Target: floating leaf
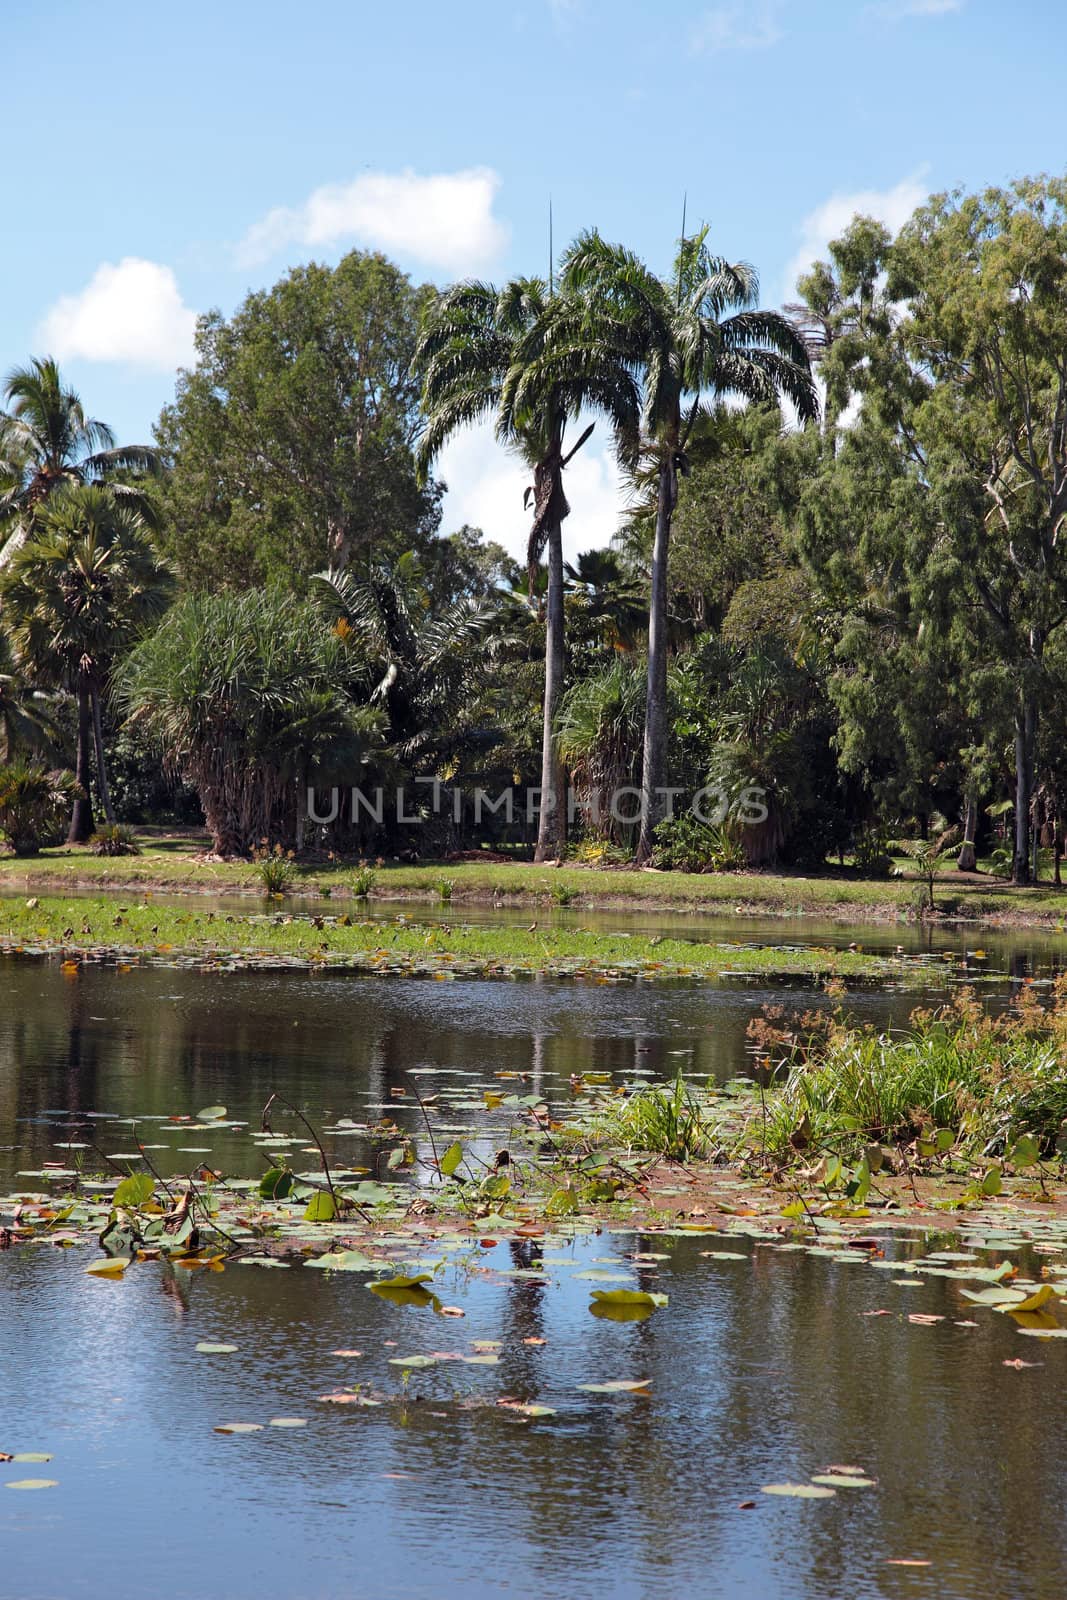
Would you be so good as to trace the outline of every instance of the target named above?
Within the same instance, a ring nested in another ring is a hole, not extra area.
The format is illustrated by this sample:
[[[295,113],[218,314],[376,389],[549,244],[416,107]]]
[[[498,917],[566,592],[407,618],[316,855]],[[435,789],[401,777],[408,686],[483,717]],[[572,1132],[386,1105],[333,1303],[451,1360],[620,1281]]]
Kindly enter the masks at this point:
[[[611,1394],[620,1393],[647,1393],[652,1379],[645,1380],[611,1380],[601,1383],[581,1384],[576,1387],[583,1392]]]
[[[197,1120],[205,1122],[217,1121],[226,1117],[228,1109],[224,1106],[216,1105],[204,1108],[196,1113]]]
[[[659,1308],[667,1305],[669,1298],[666,1294],[627,1289],[618,1290],[592,1290],[592,1298],[597,1303],[610,1306]]]
[[[225,1434],[246,1434],[262,1430],[264,1425],[244,1422],[233,1422],[217,1425],[213,1431]]]
[[[800,1484],[788,1483],[782,1483],[763,1486],[761,1492],[765,1494],[810,1499],[832,1498],[836,1494],[834,1489],[823,1484],[811,1483]]]
[[[303,1220],[307,1222],[330,1222],[336,1218],[337,1210],[333,1196],[325,1191],[320,1191],[313,1196],[305,1210]]]
[[[195,1349],[198,1353],[211,1354],[226,1354],[238,1352],[239,1347],[234,1344],[218,1342],[203,1341],[195,1344]]]
[[[269,1425],[276,1428],[291,1429],[301,1428],[307,1425],[307,1419],[296,1417],[279,1417],[270,1419]]]
[[[833,1488],[860,1488],[871,1487],[875,1485],[876,1480],[864,1476],[833,1473],[813,1475],[812,1484]]]
[[[93,1262],[85,1269],[88,1274],[106,1278],[120,1278],[131,1263],[132,1258],[124,1257],[109,1258],[105,1257]]]
[[[53,1480],[41,1478],[27,1478],[27,1479],[7,1481],[5,1488],[16,1490],[39,1490],[58,1486],[58,1480]]]
[[[996,1309],[1013,1313],[1025,1313],[1037,1311],[1053,1298],[1054,1292],[1050,1285],[1045,1284],[1021,1300],[1016,1300],[1010,1304],[998,1305]]]

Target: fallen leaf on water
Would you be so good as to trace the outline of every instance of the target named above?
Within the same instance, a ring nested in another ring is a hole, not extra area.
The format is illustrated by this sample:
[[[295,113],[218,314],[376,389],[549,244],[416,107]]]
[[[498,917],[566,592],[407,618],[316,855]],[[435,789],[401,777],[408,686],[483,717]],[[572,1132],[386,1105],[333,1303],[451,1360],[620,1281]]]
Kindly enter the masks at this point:
[[[218,1433],[229,1434],[245,1434],[257,1431],[262,1431],[264,1425],[244,1422],[234,1422],[217,1425],[213,1430]]]
[[[6,1483],[5,1488],[19,1490],[33,1490],[44,1489],[58,1486],[58,1480],[54,1480],[39,1478],[31,1479],[13,1480]]]
[[[891,1312],[885,1309],[868,1310],[859,1314],[864,1317],[870,1318],[891,1315]]]
[[[874,1487],[876,1480],[857,1474],[833,1473],[827,1473],[813,1476],[812,1480],[813,1484],[834,1488],[857,1488]]]
[[[348,1358],[358,1358],[362,1357],[363,1352],[353,1349],[337,1349],[330,1352],[333,1356]]]
[[[462,1308],[450,1306],[441,1306],[439,1314],[441,1315],[456,1318],[463,1318],[466,1314]]]
[[[833,1488],[813,1483],[798,1484],[794,1483],[783,1483],[763,1486],[761,1492],[765,1494],[787,1497],[806,1498],[812,1499],[832,1497],[836,1494]]]
[[[1037,1363],[1025,1361],[1020,1358],[1006,1359],[1001,1363],[1006,1367],[1018,1370],[1029,1368],[1041,1367],[1045,1363]]]
[[[196,1344],[195,1349],[198,1353],[211,1354],[227,1354],[237,1352],[239,1347],[234,1344],[217,1342],[203,1341]]]
[[[739,1503],[738,1509],[744,1510],[755,1509],[757,1505],[757,1502],[753,1500],[747,1500]]]
[[[303,1427],[307,1425],[307,1419],[296,1417],[279,1417],[270,1419],[270,1427],[294,1429]]]
[[[908,1315],[909,1323],[920,1325],[933,1325],[945,1320],[944,1316],[933,1314],[912,1313]]]
[[[932,1565],[930,1560],[923,1558],[887,1558],[885,1564],[906,1567],[928,1567]]]
[[[577,1386],[579,1390],[592,1393],[647,1393],[652,1379],[644,1380],[610,1380],[602,1383],[582,1384]]]

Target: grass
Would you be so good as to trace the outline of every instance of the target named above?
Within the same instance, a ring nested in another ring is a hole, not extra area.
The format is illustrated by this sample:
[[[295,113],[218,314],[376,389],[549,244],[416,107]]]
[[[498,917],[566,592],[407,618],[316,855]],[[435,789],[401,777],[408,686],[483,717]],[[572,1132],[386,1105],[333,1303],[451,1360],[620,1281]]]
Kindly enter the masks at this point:
[[[455,903],[556,904],[588,909],[657,907],[736,915],[811,915],[855,921],[899,921],[913,913],[919,882],[902,858],[908,877],[866,880],[846,870],[816,875],[763,873],[692,874],[574,866],[546,869],[527,862],[448,862],[446,879],[440,862],[414,865],[382,863],[373,876],[372,899],[417,899],[441,902],[443,884],[450,884],[449,898]],[[123,890],[140,887],[171,891],[262,894],[262,881],[253,863],[205,860],[208,840],[197,833],[166,835],[149,831],[137,834],[140,855],[103,859],[84,849],[58,848],[29,859],[0,855],[0,888],[62,892],[63,886]],[[1067,892],[1045,884],[1020,890],[991,877],[965,878],[948,868],[937,877],[936,894],[939,912],[975,921],[1051,926],[1067,917]],[[336,861],[298,867],[287,885],[289,894],[314,896],[325,891],[339,898],[353,893],[352,863]]]
[[[37,897],[0,900],[0,949],[95,959],[143,957],[265,965],[290,963],[337,964],[378,971],[503,974],[515,972],[634,974],[652,978],[733,973],[807,977],[898,978],[924,970],[906,958],[879,957],[859,951],[736,946],[599,933],[587,930],[413,925],[401,920],[293,915],[281,912],[240,915],[166,906],[130,895],[126,899]]]

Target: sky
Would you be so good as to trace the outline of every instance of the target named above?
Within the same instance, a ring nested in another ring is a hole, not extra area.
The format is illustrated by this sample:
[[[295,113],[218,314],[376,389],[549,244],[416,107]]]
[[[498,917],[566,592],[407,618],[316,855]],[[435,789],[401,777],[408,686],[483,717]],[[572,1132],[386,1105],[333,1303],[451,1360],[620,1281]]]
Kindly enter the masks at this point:
[[[928,193],[1006,183],[1018,176],[1067,168],[1062,109],[1067,17],[1065,0],[582,0],[320,0],[299,7],[276,0],[188,0],[166,7],[127,0],[5,0],[0,15],[3,103],[8,133],[8,197],[0,227],[0,373],[36,354],[54,353],[91,414],[109,421],[122,441],[145,442],[191,351],[197,313],[234,310],[243,297],[310,259],[332,263],[352,247],[383,249],[417,282],[547,271],[549,198],[558,252],[579,229],[594,226],[666,271],[686,208],[689,225],[707,221],[714,251],[757,266],[767,307],[791,299],[797,275],[860,210],[898,227]],[[472,522],[519,554],[525,549],[524,472],[481,427],[458,438],[439,462],[447,488],[443,533]],[[602,424],[568,470],[567,554],[608,541],[618,518],[621,492]]]

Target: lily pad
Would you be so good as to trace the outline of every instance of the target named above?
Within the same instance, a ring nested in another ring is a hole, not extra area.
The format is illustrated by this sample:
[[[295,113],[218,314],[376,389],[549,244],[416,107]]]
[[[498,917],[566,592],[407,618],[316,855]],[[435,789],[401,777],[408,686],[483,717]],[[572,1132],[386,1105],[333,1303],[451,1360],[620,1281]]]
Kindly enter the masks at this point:
[[[810,1482],[801,1484],[795,1483],[774,1484],[763,1486],[761,1492],[770,1495],[811,1499],[829,1498],[835,1495],[835,1489],[820,1483]]]

